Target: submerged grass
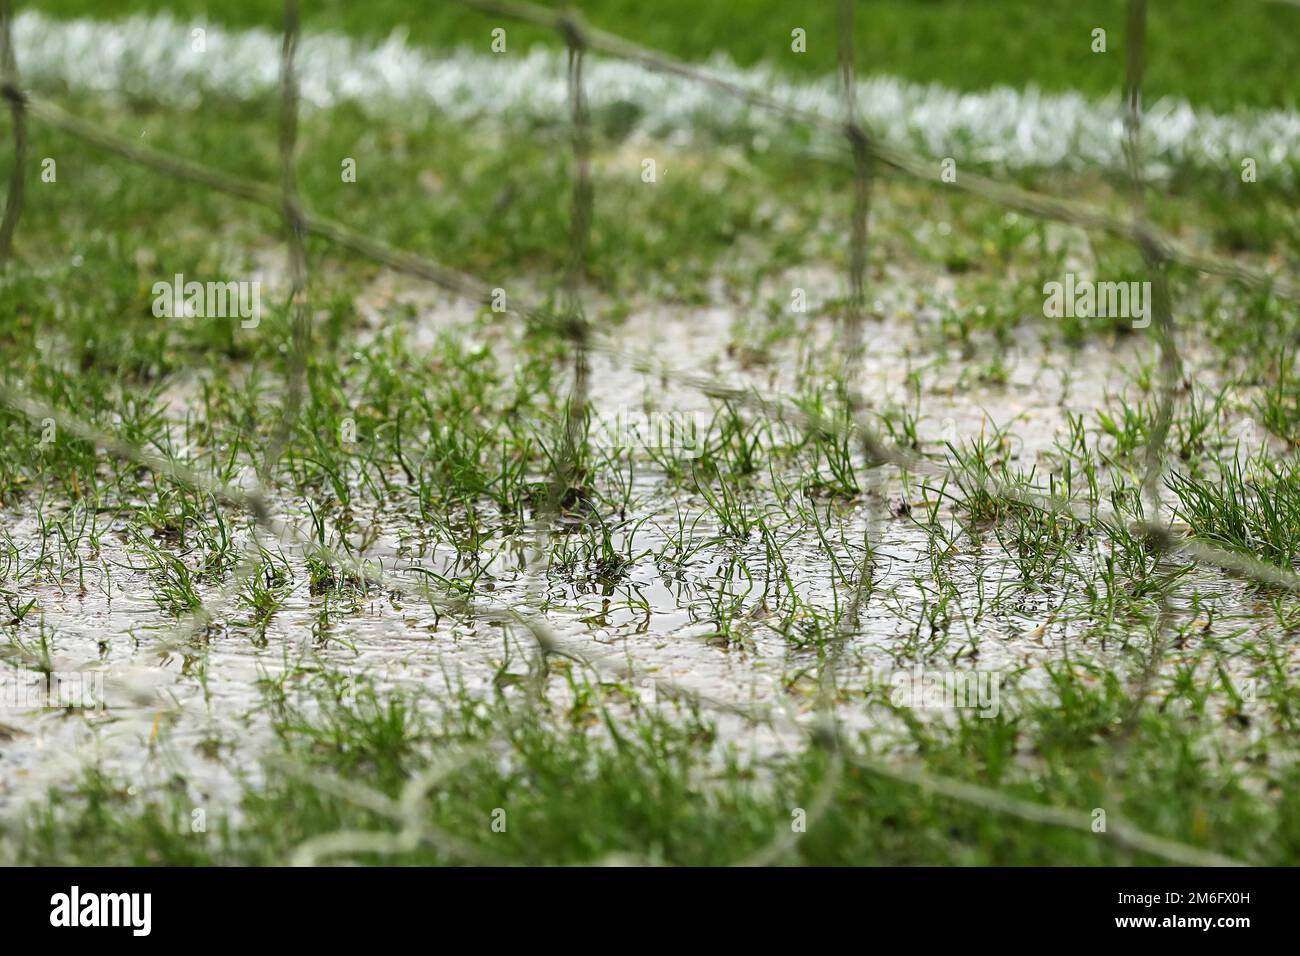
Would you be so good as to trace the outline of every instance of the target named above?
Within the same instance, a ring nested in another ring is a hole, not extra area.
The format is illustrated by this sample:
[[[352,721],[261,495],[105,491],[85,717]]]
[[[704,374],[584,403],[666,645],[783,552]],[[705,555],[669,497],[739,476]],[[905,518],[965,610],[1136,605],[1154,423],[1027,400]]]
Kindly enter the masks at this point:
[[[96,771],[31,815],[20,844],[7,847],[16,862],[169,865],[275,864],[291,861],[419,864],[632,862],[689,865],[747,862],[792,831],[803,835],[770,862],[794,864],[954,864],[1153,863],[1161,859],[1107,840],[1105,827],[1123,821],[1188,845],[1259,863],[1289,863],[1300,848],[1300,779],[1286,766],[1268,770],[1266,792],[1256,792],[1210,758],[1217,745],[1194,694],[1146,715],[1128,732],[1119,730],[1130,701],[1115,676],[1067,661],[1050,669],[1052,685],[1014,714],[935,727],[911,723],[896,745],[921,754],[933,770],[1035,805],[1070,795],[1069,808],[1087,807],[1098,828],[1039,825],[875,772],[870,750],[854,743],[841,773],[832,754],[816,746],[763,761],[730,747],[719,757],[716,730],[699,712],[653,712],[621,719],[597,708],[598,730],[571,727],[562,712],[520,721],[521,701],[489,705],[464,697],[441,721],[431,721],[414,702],[363,687],[343,701],[327,693],[309,715],[288,708],[276,718],[282,749],[236,808],[215,807],[179,782],[143,800]],[[344,831],[353,835],[344,849],[319,840]],[[428,794],[411,803],[412,784]]]

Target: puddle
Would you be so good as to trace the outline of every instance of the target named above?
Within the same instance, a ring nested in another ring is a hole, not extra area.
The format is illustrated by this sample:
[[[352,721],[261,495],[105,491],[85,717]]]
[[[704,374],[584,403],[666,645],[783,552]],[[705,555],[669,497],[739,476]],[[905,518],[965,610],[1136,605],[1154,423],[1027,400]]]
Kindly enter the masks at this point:
[[[1058,582],[1023,582],[1011,557],[990,533],[943,563],[954,599],[940,618],[932,533],[889,501],[909,491],[890,470],[869,474],[866,494],[851,503],[818,502],[826,540],[791,505],[760,486],[745,503],[771,527],[772,549],[760,535],[730,536],[699,494],[673,486],[651,467],[642,467],[632,483],[633,510],[612,525],[611,546],[638,559],[618,574],[584,565],[580,545],[592,526],[557,536],[558,558],[541,590],[550,623],[566,646],[600,663],[614,709],[666,705],[670,684],[737,707],[782,708],[798,723],[815,716],[818,644],[836,638],[837,715],[851,732],[888,725],[876,703],[897,688],[900,672],[1018,674],[1017,687],[1044,686],[1044,665],[1081,644],[1091,659],[1120,665],[1128,620],[1100,628],[1065,611],[1071,597]],[[84,593],[77,575],[22,588],[21,600],[38,602],[0,656],[0,677],[10,684],[31,680],[32,666],[102,678],[106,707],[87,713],[10,707],[0,714],[0,806],[8,810],[74,778],[87,763],[118,770],[140,787],[163,785],[177,774],[213,800],[236,796],[241,779],[256,779],[258,755],[274,748],[267,702],[278,694],[304,702],[321,674],[365,676],[382,691],[408,690],[434,710],[452,700],[455,687],[483,697],[525,675],[535,649],[523,628],[433,609],[417,598],[374,589],[360,597],[313,595],[302,549],[282,547],[295,584],[264,628],[251,624],[252,610],[228,602],[212,607],[216,623],[200,637],[174,638],[175,620],[154,601],[155,576],[129,541],[130,517],[117,517],[96,556],[85,553]],[[963,361],[940,362],[939,307],[952,292],[940,284],[921,295],[895,276],[878,307],[891,318],[872,323],[862,389],[875,408],[908,407],[919,375],[924,441],[931,446],[1012,422],[1016,465],[1023,469],[1051,450],[1069,411],[1090,414],[1125,385],[1150,346],[1140,338],[1068,351],[1026,335],[1004,356],[1006,383],[986,386],[960,378]],[[774,395],[798,395],[805,356],[834,349],[834,323],[814,318],[757,364],[731,346],[748,328],[743,307],[651,305],[633,311],[616,336],[625,351],[671,356],[675,365]],[[399,509],[360,502],[357,518],[378,528],[371,553],[399,580],[424,581],[410,566],[448,578],[476,576],[479,600],[500,608],[522,607],[538,596],[527,569],[528,536],[492,532],[472,557],[447,544],[418,544],[428,534]],[[405,343],[417,357],[445,334],[488,336],[475,306],[385,274],[359,297],[363,343],[380,334],[387,309],[415,312]],[[644,408],[647,394],[662,408],[706,413],[711,404],[697,392],[666,384],[597,353],[590,359],[593,406]],[[1246,586],[1200,569],[1189,577],[1176,611],[1180,621],[1214,608],[1221,619],[1259,620]],[[850,590],[833,569],[862,562],[868,530],[874,551],[872,584],[856,626],[840,632],[831,622]],[[796,730],[760,727],[724,714],[719,743],[759,756],[794,744]],[[34,514],[20,507],[4,520],[25,555],[40,553],[42,536]],[[281,517],[294,524],[306,520],[300,502],[282,501]],[[789,277],[812,288],[837,288],[828,274]],[[497,338],[493,353],[504,369],[513,361],[508,339]],[[1078,559],[1086,571],[1104,544],[1082,543]],[[563,679],[552,678],[547,691],[562,706],[569,695]],[[203,585],[203,600],[215,603],[222,585]],[[184,395],[171,399],[172,414],[184,415]],[[1171,668],[1195,652],[1192,647],[1171,656]],[[924,712],[924,719],[952,719],[943,709]],[[1194,608],[1184,597],[1194,583],[1200,600]]]

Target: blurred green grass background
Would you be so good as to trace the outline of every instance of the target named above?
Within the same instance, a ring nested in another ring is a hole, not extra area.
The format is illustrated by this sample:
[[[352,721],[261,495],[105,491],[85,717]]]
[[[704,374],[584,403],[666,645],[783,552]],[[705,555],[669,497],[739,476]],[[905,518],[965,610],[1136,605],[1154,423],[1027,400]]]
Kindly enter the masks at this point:
[[[1033,84],[1050,91],[1077,90],[1097,97],[1118,91],[1124,71],[1125,0],[1054,3],[1041,0],[864,0],[858,4],[856,38],[859,67],[863,73],[883,73],[964,90]],[[1149,5],[1147,99],[1173,95],[1220,111],[1239,107],[1294,108],[1300,100],[1300,7],[1277,0],[1158,0]],[[835,69],[837,32],[834,0],[652,0],[584,0],[579,4],[542,0],[544,6],[577,8],[593,25],[695,61],[721,51],[743,66],[765,61],[795,74],[827,74]],[[379,38],[402,26],[413,42],[430,47],[480,43],[486,51],[492,26],[506,25],[513,50],[556,41],[550,32],[492,18],[447,1],[429,4],[408,0],[308,0],[302,5],[305,28]],[[237,27],[278,26],[283,6],[276,0],[32,0],[17,5],[63,17],[112,18],[129,13],[164,13]],[[796,26],[807,31],[807,53],[791,53],[790,36]],[[1092,53],[1092,30],[1106,29],[1107,53]]]

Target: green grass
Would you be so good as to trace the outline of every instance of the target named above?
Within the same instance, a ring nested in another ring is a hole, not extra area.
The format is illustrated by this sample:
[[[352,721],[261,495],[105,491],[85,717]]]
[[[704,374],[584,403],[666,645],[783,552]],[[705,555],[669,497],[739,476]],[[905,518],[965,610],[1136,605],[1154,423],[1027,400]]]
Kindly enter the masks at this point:
[[[857,4],[856,52],[861,69],[966,90],[1033,84],[1048,90],[1078,90],[1096,96],[1119,93],[1123,78],[1125,12],[1122,0],[1047,5],[1031,0],[871,0]],[[1228,8],[1211,0],[1150,4],[1147,86],[1149,97],[1178,96],[1217,109],[1250,107],[1293,108],[1300,100],[1300,84],[1290,66],[1300,57],[1300,11],[1281,3],[1247,0]],[[593,25],[691,60],[704,60],[720,50],[742,65],[767,62],[796,75],[827,75],[836,70],[837,21],[834,3],[779,0],[747,0],[734,4],[702,4],[673,0],[649,4],[618,0],[586,0],[575,5]],[[380,0],[362,5],[340,0],[305,4],[305,26],[379,38],[402,27],[414,41],[432,47],[461,43],[488,48],[490,29],[505,25],[516,51],[538,42],[554,43],[551,34],[521,24],[505,23],[449,3],[426,7],[401,0]],[[117,0],[108,7],[100,0],[35,0],[29,6],[63,16],[103,16],[107,13],[170,11],[180,17],[205,17],[234,26],[277,27],[281,8],[269,0],[234,0],[213,5],[202,0]],[[791,52],[791,30],[807,31],[807,53]],[[1107,30],[1107,53],[1092,53],[1092,30]]]
[[[1199,536],[1224,543],[1232,549],[1250,555],[1256,555],[1277,566],[1292,569],[1300,557],[1300,479],[1295,460],[1244,463],[1239,459],[1227,465],[1214,480],[1202,480],[1180,475],[1173,476],[1171,483],[1187,522]]]
[[[675,179],[649,187],[617,121],[596,117],[593,240],[582,279],[585,312],[604,334],[751,389],[714,398],[591,355],[595,394],[648,413],[692,401],[703,426],[693,449],[610,446],[582,425],[571,470],[563,463],[574,357],[563,335],[417,287],[314,239],[308,242],[311,332],[301,409],[268,482],[273,513],[298,531],[278,541],[237,508],[11,409],[0,410],[0,662],[46,676],[70,659],[155,663],[202,704],[48,716],[51,726],[134,730],[130,768],[107,758],[0,824],[0,860],[27,863],[286,863],[310,840],[347,830],[369,835],[342,858],[415,863],[739,862],[761,853],[807,808],[808,828],[769,862],[915,864],[1146,863],[1163,861],[1084,827],[1029,824],[1013,809],[1026,803],[1107,816],[1188,847],[1269,865],[1300,859],[1300,780],[1288,761],[1300,710],[1289,646],[1300,623],[1297,598],[1164,553],[1135,528],[1146,452],[1159,421],[1159,374],[1151,341],[1115,319],[1043,320],[1041,287],[1083,257],[1112,277],[1142,277],[1141,257],[1120,241],[1066,234],[969,197],[883,175],[874,186],[868,271],[870,374],[862,380],[861,417],[954,476],[906,473],[872,459],[852,433],[842,356],[850,169],[801,157],[802,134],[767,152],[718,136],[664,149]],[[153,317],[151,284],[172,274],[234,280],[279,267],[285,243],[278,215],[107,158],[36,124],[31,155],[60,157],[56,185],[31,178],[14,263],[0,282],[0,384],[224,483],[259,472],[295,366],[285,297],[267,294],[261,325]],[[346,106],[302,118],[298,173],[310,206],[369,235],[500,284],[515,299],[557,304],[569,255],[569,131],[561,124],[375,121]],[[1210,541],[1290,570],[1300,541],[1295,459],[1295,306],[1174,268],[1175,328],[1186,362],[1169,431],[1164,499],[1178,521]],[[999,28],[981,4],[864,4],[871,67],[971,87],[1005,80],[1105,93],[1115,78],[1062,65],[1084,11],[1045,9],[1005,44],[968,42]],[[192,113],[62,91],[64,106],[125,137],[273,184],[277,177],[275,102],[208,99]],[[1300,252],[1294,195],[1182,170],[1149,197],[1151,217],[1199,246],[1284,271]],[[1253,45],[1294,43],[1274,22],[1295,12],[1259,3],[1233,12],[1240,42],[1195,62],[1153,46],[1152,87],[1218,106],[1293,102],[1289,77]],[[765,702],[841,716],[843,766],[816,735],[794,734],[763,750],[764,724],[669,700],[673,679],[769,676]],[[721,47],[743,62],[779,62],[760,31],[737,31],[719,13],[610,4],[589,7],[590,19],[694,58]],[[888,676],[919,665],[941,673],[987,670],[1003,678],[999,714],[913,709],[890,700]],[[1221,14],[1197,4],[1153,9],[1151,36],[1177,36],[1188,51],[1222,38]],[[479,614],[467,601],[539,609],[571,642],[538,672],[520,620]],[[401,12],[387,3],[313,6],[307,25],[383,34]],[[1125,210],[1123,183],[1041,169],[1022,183]],[[477,36],[483,22],[438,5],[411,32],[429,45]],[[402,830],[386,804],[438,767],[447,771],[405,811],[412,841],[390,856],[374,848]],[[85,619],[129,600],[135,617],[85,643]],[[225,4],[219,14],[238,24],[274,23],[273,5]],[[1037,491],[1072,497],[1081,513],[1067,517],[1024,500]],[[1114,372],[1094,393],[1066,394],[1071,376]],[[454,669],[468,646],[485,656],[474,686]],[[563,514],[548,536],[532,534],[552,496]],[[816,48],[789,70],[830,71],[829,53]],[[358,183],[339,182],[342,156],[359,157]],[[45,10],[103,15],[103,7],[49,2]],[[235,779],[219,796],[205,782],[220,767]],[[1013,23],[1039,8],[1007,3],[998,14]],[[794,283],[808,287],[810,311],[791,309]],[[1030,419],[1057,410],[1055,430]]]
[[[9,851],[14,862],[52,864],[90,860],[109,865],[247,865],[284,863],[313,838],[345,831],[363,835],[353,850],[312,860],[408,864],[641,862],[682,865],[723,865],[755,859],[786,837],[803,809],[807,831],[770,862],[812,865],[1015,865],[1160,863],[1107,839],[1119,819],[1197,848],[1264,863],[1291,863],[1300,847],[1300,778],[1286,766],[1267,771],[1272,796],[1255,793],[1207,756],[1223,745],[1205,725],[1204,697],[1190,689],[1125,731],[1119,723],[1132,705],[1116,676],[1067,661],[1052,671],[1052,686],[1018,712],[995,720],[970,719],[946,729],[911,725],[903,734],[937,772],[1023,801],[1105,811],[1105,830],[1037,825],[874,772],[869,753],[855,745],[842,764],[817,746],[771,761],[733,750],[719,758],[713,725],[697,712],[654,712],[623,720],[596,711],[545,714],[546,720],[523,719],[502,701],[490,709],[465,699],[442,721],[423,716],[413,701],[355,686],[344,699],[327,687],[314,717],[287,708],[276,720],[282,751],[273,756],[264,782],[250,787],[238,808],[215,805],[179,784],[142,802],[109,776],[95,772],[33,813]],[[375,850],[404,829],[419,837],[393,851]],[[437,785],[415,802],[403,803],[429,774]],[[406,815],[377,808],[383,798],[410,808]],[[887,711],[888,703],[875,696],[861,706]],[[1032,771],[1016,757],[1036,754]]]

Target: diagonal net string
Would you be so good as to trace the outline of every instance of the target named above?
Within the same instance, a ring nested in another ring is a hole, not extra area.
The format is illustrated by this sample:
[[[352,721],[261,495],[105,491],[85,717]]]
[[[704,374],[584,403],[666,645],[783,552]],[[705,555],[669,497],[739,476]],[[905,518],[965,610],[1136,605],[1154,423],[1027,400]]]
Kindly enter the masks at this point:
[[[974,172],[965,172],[955,181],[943,186],[970,193],[1007,208],[1039,218],[1077,225],[1083,228],[1137,241],[1143,234],[1158,247],[1165,258],[1192,270],[1222,276],[1283,298],[1300,300],[1300,286],[1266,271],[1252,268],[1227,258],[1193,250],[1162,231],[1136,223],[1130,218],[1118,217],[1084,203],[1023,189]],[[582,28],[585,49],[632,63],[652,72],[676,76],[705,85],[749,105],[825,131],[838,137],[845,134],[841,120],[785,102],[763,91],[691,65],[661,52],[589,26]],[[871,139],[866,149],[877,164],[917,179],[936,184],[942,183],[938,163]],[[472,9],[556,30],[564,17],[556,11],[520,0],[454,0]]]
[[[1166,261],[1203,274],[1219,276],[1282,299],[1300,301],[1300,287],[1273,274],[1220,256],[1192,250],[1152,225],[1141,231],[1129,218],[1115,216],[1081,202],[1036,193],[967,172],[948,186],[966,191],[1013,211],[1135,241],[1140,237],[1157,248]],[[281,194],[268,185],[128,141],[73,115],[50,102],[10,84],[3,85],[4,96],[23,98],[29,115],[43,123],[129,161],[278,211],[281,207]],[[491,306],[492,285],[423,257],[399,250],[336,221],[303,210],[302,230],[404,273],[422,278]],[[873,142],[870,147],[879,164],[937,184],[939,180],[929,161],[896,155],[889,149]],[[820,122],[820,114],[800,115],[808,123]],[[519,309],[506,309],[509,314],[521,314]]]

